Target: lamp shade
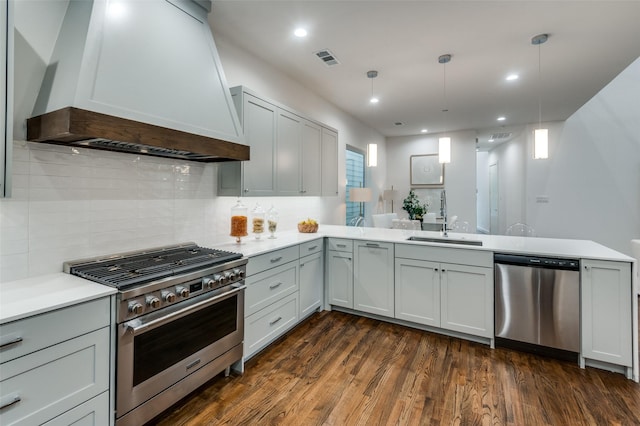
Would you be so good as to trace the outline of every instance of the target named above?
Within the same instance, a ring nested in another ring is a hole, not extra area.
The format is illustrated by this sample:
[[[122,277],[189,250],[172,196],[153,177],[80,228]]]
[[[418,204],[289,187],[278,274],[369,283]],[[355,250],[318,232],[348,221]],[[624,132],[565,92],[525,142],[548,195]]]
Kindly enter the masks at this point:
[[[349,202],[368,202],[372,200],[372,192],[370,188],[351,188],[349,194]]]
[[[548,129],[534,129],[534,159],[548,159]]]
[[[450,163],[451,159],[451,137],[439,137],[439,163]]]

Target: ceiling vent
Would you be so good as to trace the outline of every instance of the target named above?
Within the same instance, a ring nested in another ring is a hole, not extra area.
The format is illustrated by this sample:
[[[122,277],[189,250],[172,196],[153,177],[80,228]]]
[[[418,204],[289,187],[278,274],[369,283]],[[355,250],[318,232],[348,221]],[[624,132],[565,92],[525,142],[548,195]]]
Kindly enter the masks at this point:
[[[334,54],[327,49],[326,49],[315,52],[315,55],[325,63],[325,65],[330,66],[338,65],[339,63]]]
[[[489,140],[496,141],[494,140],[505,139],[511,137],[512,133],[510,132],[500,132],[502,133],[498,133],[492,134],[489,138]]]

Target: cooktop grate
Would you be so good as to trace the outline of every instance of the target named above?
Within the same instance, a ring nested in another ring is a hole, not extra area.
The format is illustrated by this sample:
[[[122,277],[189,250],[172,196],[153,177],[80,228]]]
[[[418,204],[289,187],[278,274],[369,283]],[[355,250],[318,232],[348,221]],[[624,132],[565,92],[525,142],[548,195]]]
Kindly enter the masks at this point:
[[[243,254],[214,249],[192,246],[135,254],[76,265],[70,268],[70,273],[87,279],[121,289],[143,284],[153,281],[172,276],[211,267],[241,258]]]

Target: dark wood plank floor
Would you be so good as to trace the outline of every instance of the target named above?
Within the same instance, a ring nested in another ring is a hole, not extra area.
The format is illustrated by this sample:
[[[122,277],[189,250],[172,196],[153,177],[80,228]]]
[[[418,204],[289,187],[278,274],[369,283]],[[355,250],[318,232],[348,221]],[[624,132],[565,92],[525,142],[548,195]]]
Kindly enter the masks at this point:
[[[640,385],[618,374],[591,368],[582,370],[574,363],[554,360],[500,348],[492,350],[487,346],[338,312],[322,312],[314,315],[247,363],[245,375],[219,376],[170,409],[155,423],[161,425],[469,425],[640,425]]]

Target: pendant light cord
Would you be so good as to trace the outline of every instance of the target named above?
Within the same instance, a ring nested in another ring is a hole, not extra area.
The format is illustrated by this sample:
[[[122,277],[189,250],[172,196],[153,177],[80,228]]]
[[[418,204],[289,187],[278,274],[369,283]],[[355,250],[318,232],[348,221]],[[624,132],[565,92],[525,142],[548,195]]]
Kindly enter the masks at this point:
[[[539,128],[542,128],[541,123],[541,94],[542,88],[541,67],[541,44],[543,43],[539,43],[538,46],[538,65],[539,89],[538,93],[539,101]]]

